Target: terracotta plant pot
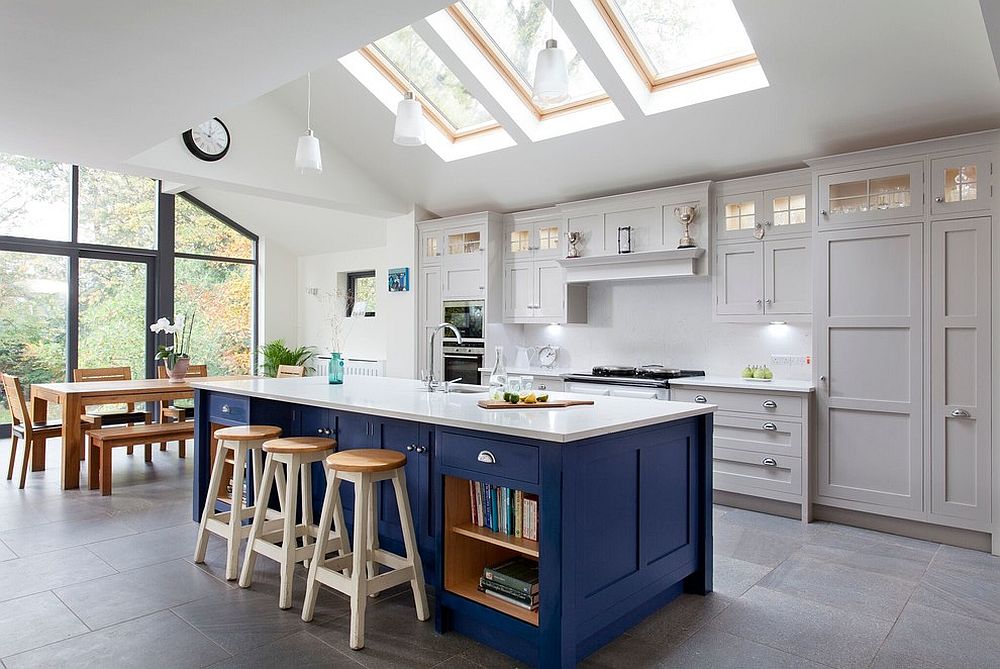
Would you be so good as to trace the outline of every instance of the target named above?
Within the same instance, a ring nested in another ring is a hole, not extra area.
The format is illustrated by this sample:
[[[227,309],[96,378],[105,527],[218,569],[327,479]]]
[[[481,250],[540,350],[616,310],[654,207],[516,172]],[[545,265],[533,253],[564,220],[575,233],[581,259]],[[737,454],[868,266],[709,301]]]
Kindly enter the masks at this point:
[[[177,360],[172,369],[168,364],[166,367],[167,374],[169,378],[170,382],[176,383],[183,382],[183,381],[187,374],[190,363],[189,358],[184,357]]]

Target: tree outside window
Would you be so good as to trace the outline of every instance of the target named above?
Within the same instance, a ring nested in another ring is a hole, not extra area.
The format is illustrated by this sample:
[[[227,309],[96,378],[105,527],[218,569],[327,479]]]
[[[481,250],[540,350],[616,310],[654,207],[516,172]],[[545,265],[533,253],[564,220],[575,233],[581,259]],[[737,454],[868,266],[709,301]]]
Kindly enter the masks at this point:
[[[346,315],[351,317],[355,303],[364,302],[366,306],[364,316],[369,317],[375,317],[377,288],[376,281],[376,274],[374,270],[348,273],[347,278],[347,306]]]

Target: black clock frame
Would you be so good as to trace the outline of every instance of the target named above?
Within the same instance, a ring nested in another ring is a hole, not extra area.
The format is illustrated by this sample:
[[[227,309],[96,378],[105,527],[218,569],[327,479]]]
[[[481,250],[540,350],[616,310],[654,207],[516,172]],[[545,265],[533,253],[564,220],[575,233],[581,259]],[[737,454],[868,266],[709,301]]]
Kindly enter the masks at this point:
[[[185,145],[194,156],[206,162],[214,162],[223,158],[228,152],[231,146],[232,139],[228,127],[222,120],[217,117],[212,118],[216,121],[225,129],[228,140],[226,145],[220,154],[209,154],[197,146],[193,138],[193,128],[182,133],[182,137]]]

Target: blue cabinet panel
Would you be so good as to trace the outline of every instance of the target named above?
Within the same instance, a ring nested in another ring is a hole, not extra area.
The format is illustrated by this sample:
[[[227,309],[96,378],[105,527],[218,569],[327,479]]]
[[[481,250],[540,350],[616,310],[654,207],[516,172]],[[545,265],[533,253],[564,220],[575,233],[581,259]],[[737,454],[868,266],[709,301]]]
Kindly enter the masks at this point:
[[[655,565],[656,569],[669,571],[690,561],[696,548],[694,537],[697,530],[691,479],[697,470],[694,466],[696,454],[692,438],[683,437],[654,447],[640,449],[640,501],[639,510],[641,543],[640,560],[645,567]]]
[[[538,446],[513,442],[509,439],[503,440],[471,435],[467,432],[441,430],[438,454],[443,466],[466,470],[470,472],[469,478],[476,478],[472,472],[483,474],[487,476],[526,482],[534,484],[538,482],[539,466]]]
[[[209,417],[212,422],[235,425],[246,424],[249,416],[249,398],[245,397],[213,393],[210,396],[208,404]]]

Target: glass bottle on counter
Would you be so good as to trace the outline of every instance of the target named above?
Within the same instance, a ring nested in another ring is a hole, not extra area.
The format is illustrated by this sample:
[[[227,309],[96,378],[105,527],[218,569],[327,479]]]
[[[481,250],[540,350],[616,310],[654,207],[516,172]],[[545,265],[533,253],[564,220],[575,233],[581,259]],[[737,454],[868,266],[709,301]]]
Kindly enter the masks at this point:
[[[503,360],[503,351],[502,346],[496,346],[496,357],[494,367],[489,378],[489,390],[490,398],[494,400],[502,400],[506,390],[507,380],[507,374]]]

